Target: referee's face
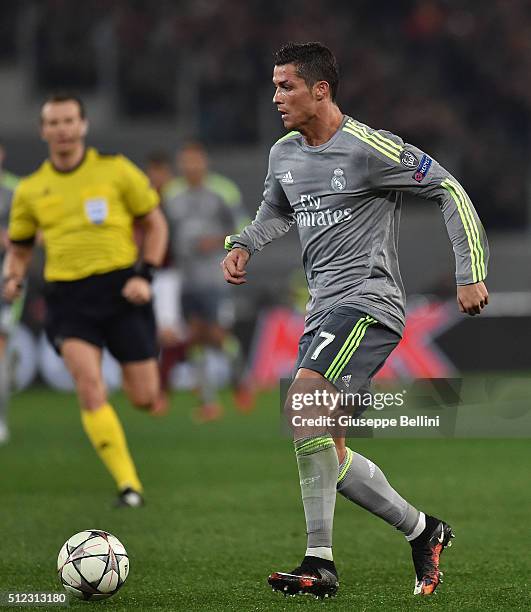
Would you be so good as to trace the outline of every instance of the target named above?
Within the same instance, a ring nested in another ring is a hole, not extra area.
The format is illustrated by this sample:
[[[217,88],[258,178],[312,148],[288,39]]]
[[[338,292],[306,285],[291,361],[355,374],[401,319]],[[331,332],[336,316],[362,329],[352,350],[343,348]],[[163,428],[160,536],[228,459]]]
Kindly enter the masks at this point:
[[[44,105],[41,112],[41,136],[48,144],[51,154],[68,155],[77,148],[84,145],[84,140],[87,129],[87,120],[81,117],[80,109],[78,103],[74,100],[68,100],[59,102],[49,102]]]
[[[317,101],[312,88],[311,90],[303,79],[297,75],[296,65],[292,64],[274,66],[273,83],[276,89],[273,99],[273,103],[277,106],[277,110],[281,113],[281,118],[286,129],[290,130],[299,129],[312,120],[317,115]]]

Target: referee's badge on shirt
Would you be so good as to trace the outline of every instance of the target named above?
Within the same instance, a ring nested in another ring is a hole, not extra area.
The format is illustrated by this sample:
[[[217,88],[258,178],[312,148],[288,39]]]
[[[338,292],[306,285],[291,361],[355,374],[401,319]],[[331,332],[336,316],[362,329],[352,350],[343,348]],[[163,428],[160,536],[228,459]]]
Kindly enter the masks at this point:
[[[98,225],[103,223],[106,219],[108,215],[108,203],[106,199],[102,197],[97,198],[92,198],[85,200],[85,211],[88,218],[91,223]]]

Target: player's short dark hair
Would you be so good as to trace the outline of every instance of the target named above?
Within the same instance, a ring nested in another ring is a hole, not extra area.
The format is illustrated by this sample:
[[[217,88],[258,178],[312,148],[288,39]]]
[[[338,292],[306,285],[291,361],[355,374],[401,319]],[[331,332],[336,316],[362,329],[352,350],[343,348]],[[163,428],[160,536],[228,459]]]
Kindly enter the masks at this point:
[[[190,151],[200,153],[206,156],[207,152],[205,146],[199,141],[186,141],[182,146],[180,152]]]
[[[154,150],[148,153],[146,157],[146,163],[149,165],[156,165],[160,166],[165,165],[172,165],[172,160],[170,155],[167,150],[157,149],[159,150]]]
[[[86,111],[84,103],[80,96],[74,93],[60,91],[62,92],[56,92],[49,94],[43,102],[41,108],[48,103],[59,103],[72,101],[77,103],[79,108],[80,116],[82,119],[86,119]]]
[[[297,74],[305,81],[308,87],[312,87],[317,81],[326,81],[330,87],[331,97],[332,101],[336,100],[339,83],[339,71],[337,61],[334,55],[329,48],[318,42],[298,43],[288,42],[279,49],[274,55],[274,61],[275,65],[294,64],[297,70]]]

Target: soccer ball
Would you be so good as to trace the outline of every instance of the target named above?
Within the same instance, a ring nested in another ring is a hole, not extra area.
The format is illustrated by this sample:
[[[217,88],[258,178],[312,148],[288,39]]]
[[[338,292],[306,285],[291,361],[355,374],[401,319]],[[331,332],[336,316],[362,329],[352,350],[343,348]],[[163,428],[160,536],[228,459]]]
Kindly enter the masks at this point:
[[[86,600],[101,600],[109,597],[119,590],[127,578],[129,571],[129,561],[127,553],[123,545],[116,537],[105,531],[91,529],[75,534],[65,542],[59,553],[57,563],[59,577],[66,591],[78,598]]]

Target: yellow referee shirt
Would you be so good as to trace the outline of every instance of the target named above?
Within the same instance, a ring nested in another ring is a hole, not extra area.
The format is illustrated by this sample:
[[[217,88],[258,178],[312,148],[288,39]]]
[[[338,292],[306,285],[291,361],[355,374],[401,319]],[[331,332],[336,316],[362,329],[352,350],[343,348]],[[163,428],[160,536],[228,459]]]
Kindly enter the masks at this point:
[[[87,150],[85,157],[79,166],[70,172],[61,172],[54,168],[50,161],[46,160],[36,172],[20,181],[13,198],[8,233],[14,243],[28,241],[34,238],[38,230],[42,231],[46,255],[44,276],[47,281],[70,281],[131,266],[137,259],[137,250],[133,234],[133,219],[146,214],[158,206],[158,195],[150,186],[147,176],[123,155],[104,155],[92,148]]]

